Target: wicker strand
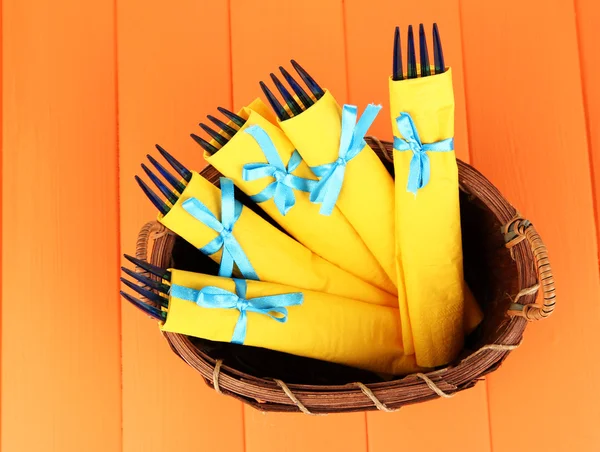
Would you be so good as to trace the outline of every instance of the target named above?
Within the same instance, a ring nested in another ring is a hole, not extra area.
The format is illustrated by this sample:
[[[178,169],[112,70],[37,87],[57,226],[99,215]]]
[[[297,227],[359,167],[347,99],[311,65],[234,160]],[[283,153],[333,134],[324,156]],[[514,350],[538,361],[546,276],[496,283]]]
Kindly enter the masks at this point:
[[[424,374],[422,373],[417,373],[416,376],[420,378],[426,383],[428,387],[434,391],[438,396],[445,398],[450,398],[454,396],[456,394],[448,394],[443,391],[430,379]]]
[[[382,142],[376,137],[374,136],[370,136],[367,138],[369,138],[376,144],[384,158],[389,162],[393,163],[393,159],[386,149]]]
[[[516,349],[521,345],[522,341],[517,344],[513,345],[493,344],[489,344],[482,347],[473,354],[478,353],[482,351],[488,350],[499,351],[511,351]]]
[[[540,286],[539,284],[535,284],[535,285],[528,288],[523,289],[518,293],[513,301],[514,304],[517,304],[519,299],[524,296],[534,294],[539,290]]]
[[[362,383],[358,382],[353,383],[360,388],[363,393],[374,403],[378,410],[386,412],[395,412],[400,410],[398,409],[392,409],[388,407],[377,398],[371,390]]]
[[[319,414],[313,413],[306,408],[298,399],[283,381],[278,379],[273,379],[277,384],[292,401],[299,409],[303,413],[309,415],[318,416],[324,414]]]
[[[213,386],[216,392],[220,394],[222,394],[222,392],[219,385],[219,379],[220,371],[223,361],[224,360],[219,359],[218,361],[217,359],[213,372]]]
[[[496,344],[491,344],[485,345],[480,348],[465,358],[461,360],[461,362],[465,361],[482,352],[487,350],[498,351],[511,351],[517,349],[522,343],[522,339],[520,342],[514,345]]]
[[[534,308],[539,308],[540,306],[536,304],[524,305],[518,303],[519,299],[524,296],[529,295],[536,294],[540,287],[539,283],[527,288],[523,289],[517,294],[512,303],[509,309],[509,315],[516,316],[520,316],[524,317],[528,320],[527,314],[528,310]]]
[[[163,231],[155,232],[152,237],[155,241],[156,240],[170,233],[170,231],[166,230]]]

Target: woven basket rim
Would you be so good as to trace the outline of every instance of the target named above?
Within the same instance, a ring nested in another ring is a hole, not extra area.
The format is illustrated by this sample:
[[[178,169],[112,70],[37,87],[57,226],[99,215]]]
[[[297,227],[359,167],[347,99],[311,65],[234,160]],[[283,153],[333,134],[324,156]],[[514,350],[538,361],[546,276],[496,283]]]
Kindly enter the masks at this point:
[[[506,326],[485,347],[473,351],[461,360],[443,368],[424,374],[412,374],[389,381],[365,384],[355,382],[344,385],[319,385],[287,384],[278,380],[257,377],[249,375],[212,358],[194,345],[187,336],[174,333],[162,333],[173,351],[189,365],[201,374],[206,383],[220,393],[232,396],[261,411],[294,412],[302,411],[306,414],[319,414],[373,410],[394,411],[402,406],[425,401],[440,397],[451,397],[456,393],[472,387],[487,374],[496,370],[510,352],[520,344],[527,322],[526,318],[515,316],[507,319]],[[458,159],[460,189],[470,197],[476,198],[486,206],[503,226],[510,223],[518,214],[514,207],[503,197],[497,188],[478,171],[467,163]],[[138,258],[146,259],[157,265],[168,265],[175,236],[157,222],[149,222],[142,231],[138,242]],[[538,283],[531,246],[524,240],[512,245],[511,252],[518,277],[518,286],[521,290],[536,287]],[[392,143],[378,140],[374,137],[367,137],[367,141],[385,163],[391,161]],[[536,292],[531,290],[519,299],[524,306],[535,302]],[[212,181],[220,174],[208,165],[200,174]],[[149,254],[147,248],[150,240],[154,242]]]

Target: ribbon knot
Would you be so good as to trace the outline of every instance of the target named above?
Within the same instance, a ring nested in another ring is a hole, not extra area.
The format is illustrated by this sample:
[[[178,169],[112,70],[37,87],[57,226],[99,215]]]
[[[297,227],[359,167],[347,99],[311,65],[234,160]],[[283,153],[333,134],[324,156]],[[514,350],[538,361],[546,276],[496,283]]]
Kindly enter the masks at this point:
[[[414,193],[416,195],[418,190],[426,186],[430,179],[430,159],[427,152],[448,152],[454,150],[454,142],[453,137],[436,142],[427,144],[422,143],[413,119],[408,113],[402,112],[396,120],[397,126],[402,138],[394,137],[394,149],[398,151],[412,151],[413,155],[410,164],[407,191]]]
[[[183,209],[203,224],[215,231],[218,235],[206,245],[199,250],[205,254],[211,255],[223,248],[218,276],[232,277],[234,262],[244,278],[258,280],[259,278],[239,243],[233,234],[234,225],[242,213],[242,205],[235,199],[233,182],[226,178],[220,178],[221,190],[221,222],[198,198],[190,198],[182,203]]]
[[[235,306],[237,310],[241,312],[246,310],[249,306],[249,303],[245,300],[242,299],[238,297],[238,299]]]
[[[363,150],[366,145],[364,138],[369,128],[380,110],[381,106],[369,104],[357,122],[358,112],[357,107],[353,105],[344,105],[342,110],[340,143],[338,153],[338,158],[332,163],[311,167],[314,173],[321,178],[315,188],[311,191],[310,200],[315,203],[322,203],[319,214],[326,215],[331,215],[342,188],[347,164]]]
[[[275,180],[260,192],[250,197],[254,202],[261,203],[273,198],[276,206],[281,214],[285,216],[290,209],[296,204],[294,190],[309,192],[316,186],[317,181],[307,179],[291,174],[299,166],[302,161],[300,154],[295,150],[290,158],[286,168],[273,142],[265,130],[257,125],[253,125],[244,130],[255,139],[269,163],[251,163],[244,165],[242,176],[245,181],[251,181],[265,177],[273,177]]]
[[[301,305],[303,301],[303,294],[300,292],[266,296],[248,299],[246,294],[247,284],[245,280],[235,279],[236,293],[214,286],[207,286],[199,290],[173,284],[170,290],[170,296],[193,302],[202,308],[233,309],[239,310],[240,314],[236,323],[231,341],[232,343],[243,344],[246,336],[247,328],[247,312],[253,312],[269,316],[274,320],[281,323],[287,322],[288,314],[287,307]]]
[[[341,165],[344,166],[348,163],[346,159],[341,157],[340,157],[336,160],[335,164],[337,165]]]

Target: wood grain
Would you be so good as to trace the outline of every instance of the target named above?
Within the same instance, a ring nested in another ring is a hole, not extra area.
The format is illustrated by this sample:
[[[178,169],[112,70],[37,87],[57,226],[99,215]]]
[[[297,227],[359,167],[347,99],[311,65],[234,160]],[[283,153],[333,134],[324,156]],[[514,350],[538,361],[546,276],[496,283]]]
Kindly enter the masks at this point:
[[[521,450],[596,450],[600,445],[600,433],[596,427],[600,416],[600,393],[593,388],[600,375],[600,363],[589,359],[589,344],[598,344],[600,333],[597,327],[600,317],[597,245],[579,62],[575,16],[572,1],[555,1],[552,8],[541,8],[537,2],[507,1],[499,4],[466,0],[461,3],[468,117],[473,162],[536,226],[550,250],[559,297],[557,309],[553,317],[528,328],[523,346],[512,354],[502,368],[488,378],[492,447],[495,452]],[[541,68],[558,56],[562,70],[529,70]]]
[[[118,0],[119,161],[120,172],[121,248],[124,253],[134,254],[137,233],[144,223],[156,217],[156,212],[134,181],[133,176],[143,174],[140,165],[148,152],[165,164],[153,145],[159,143],[191,169],[200,170],[204,165],[200,149],[188,135],[199,130],[197,123],[218,105],[230,106],[229,34],[227,2],[216,2],[207,6],[192,0],[178,2],[176,7],[169,3],[152,3],[136,0]],[[243,450],[243,412],[240,402],[218,395],[207,387],[199,376],[173,354],[159,332],[156,322],[150,320],[126,302],[122,302],[123,392],[123,450],[127,452],[138,451],[197,451],[200,446],[212,450]]]
[[[597,46],[600,39],[600,30],[597,25],[600,18],[600,4],[593,0],[575,0],[575,6],[576,20],[579,49],[579,59],[581,70],[582,89],[584,97],[584,109],[586,117],[587,135],[594,190],[596,222],[597,230],[600,218],[600,126],[600,86],[597,82],[597,76],[600,72],[600,54],[597,50]]]
[[[414,2],[343,0],[228,0],[212,3],[183,0],[174,4],[136,0],[92,1],[2,0],[1,5],[1,225],[0,445],[3,452],[44,451],[305,451],[459,450],[463,451],[600,450],[600,392],[596,388],[600,373],[593,346],[600,341],[598,249],[600,198],[600,114],[598,1],[592,0],[521,1],[425,0]],[[529,327],[523,344],[490,378],[455,398],[406,407],[394,414],[377,413],[319,417],[260,413],[213,391],[168,348],[155,323],[118,298],[120,253],[133,253],[138,229],[156,214],[133,180],[148,153],[158,156],[152,145],[159,143],[194,170],[204,166],[200,148],[189,138],[189,132],[201,133],[197,124],[220,105],[235,110],[260,95],[259,79],[273,87],[268,75],[295,58],[342,103],[380,103],[385,107],[369,132],[389,140],[388,87],[394,26],[402,26],[404,46],[407,26],[437,21],[440,27],[445,55],[454,72],[457,154],[483,172],[536,226],[548,246],[557,281],[559,304],[552,318]]]
[[[3,237],[2,268],[2,450],[7,452],[31,450],[58,451],[121,451],[121,412],[120,323],[117,276],[118,230],[117,214],[116,111],[114,36],[114,12],[112,3],[93,0],[88,2],[65,0],[58,9],[53,2],[41,0],[8,0],[3,2],[3,188]]]

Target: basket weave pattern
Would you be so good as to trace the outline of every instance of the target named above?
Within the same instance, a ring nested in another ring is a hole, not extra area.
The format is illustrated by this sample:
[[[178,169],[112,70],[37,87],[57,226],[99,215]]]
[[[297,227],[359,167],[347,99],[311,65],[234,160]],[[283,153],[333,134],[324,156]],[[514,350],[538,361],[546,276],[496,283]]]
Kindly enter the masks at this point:
[[[262,411],[295,412],[300,411],[306,414],[319,414],[373,410],[394,411],[404,405],[421,402],[440,397],[451,397],[457,392],[470,388],[485,375],[496,370],[509,353],[519,345],[528,321],[541,319],[551,315],[555,305],[555,286],[546,248],[531,223],[522,218],[487,179],[469,165],[458,161],[461,191],[461,212],[466,279],[485,312],[485,318],[482,324],[471,336],[462,355],[451,365],[426,374],[414,374],[391,381],[371,383],[348,381],[343,384],[291,384],[275,378],[265,378],[236,369],[235,365],[212,355],[210,348],[200,346],[190,337],[172,333],[163,333],[172,350],[200,374],[209,385],[219,392],[235,397]],[[177,266],[173,253],[177,238],[157,222],[150,222],[143,227],[138,237],[136,257],[164,267]],[[370,137],[366,139],[392,173],[391,157],[392,144]],[[201,174],[213,183],[218,183],[219,174],[213,167],[207,167]],[[542,304],[534,304],[540,290]]]

